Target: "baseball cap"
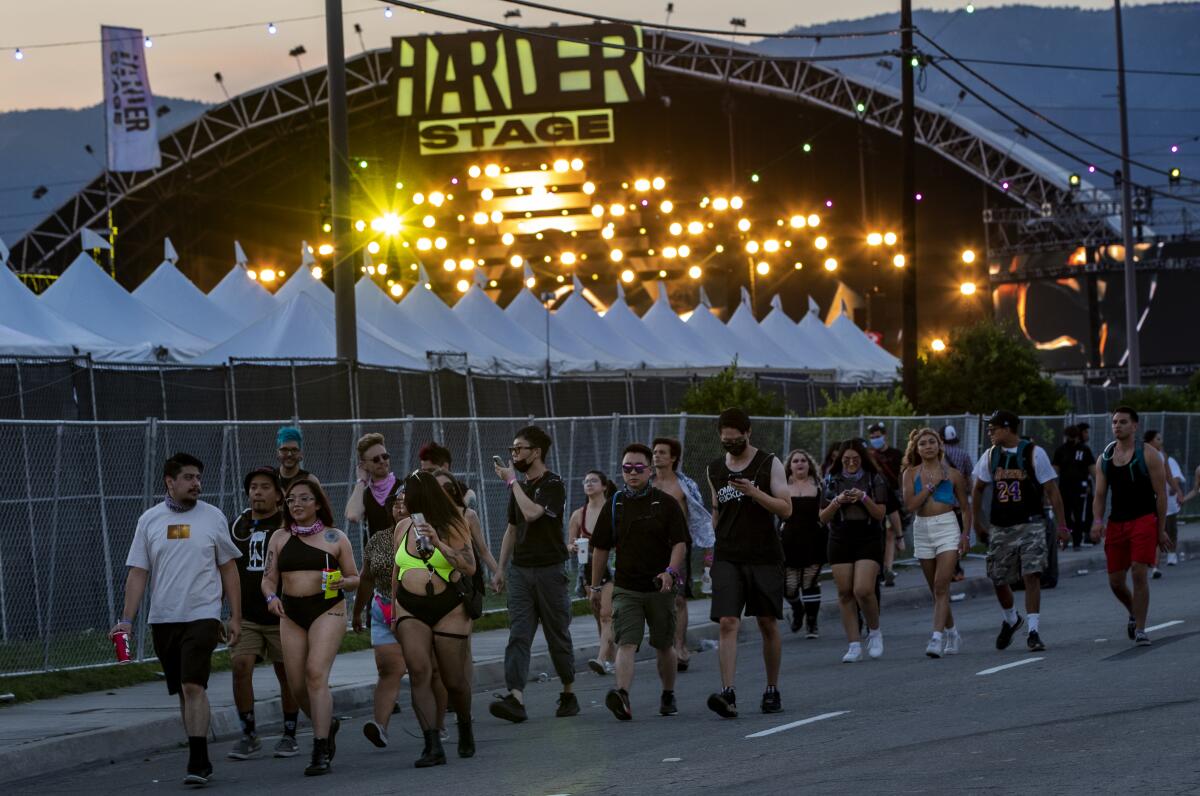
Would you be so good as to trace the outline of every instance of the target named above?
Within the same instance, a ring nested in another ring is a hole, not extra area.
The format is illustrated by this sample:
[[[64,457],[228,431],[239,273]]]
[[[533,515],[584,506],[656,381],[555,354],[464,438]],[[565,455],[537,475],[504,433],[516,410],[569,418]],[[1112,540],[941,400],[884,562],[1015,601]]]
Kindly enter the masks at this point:
[[[268,466],[261,466],[252,470],[245,475],[243,483],[245,493],[249,493],[250,484],[253,478],[257,476],[266,476],[271,480],[277,491],[282,494],[283,490],[279,475],[275,468]]]
[[[953,425],[946,425],[943,429],[942,436],[945,441],[954,441],[958,439],[958,435],[956,429]]]
[[[1006,428],[1014,431],[1018,430],[1020,424],[1020,420],[1019,416],[1012,412],[1005,410],[997,410],[987,420],[988,425],[1000,428]]]

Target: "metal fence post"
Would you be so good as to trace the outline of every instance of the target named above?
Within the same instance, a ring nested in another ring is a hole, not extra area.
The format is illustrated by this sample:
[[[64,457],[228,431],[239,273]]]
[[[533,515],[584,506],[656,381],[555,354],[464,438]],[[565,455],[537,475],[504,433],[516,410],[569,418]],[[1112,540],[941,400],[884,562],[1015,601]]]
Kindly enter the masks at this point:
[[[34,508],[32,484],[32,476],[27,435],[27,429],[23,423],[21,429],[21,440],[22,452],[25,474],[25,488],[27,524],[31,549],[31,562],[40,562],[42,558],[38,554],[36,527],[34,516]],[[36,619],[39,634],[45,635],[40,584],[40,567],[35,564],[29,568],[32,578]]]
[[[610,429],[610,442],[609,459],[607,468],[607,472],[614,472],[618,464],[617,455],[617,451],[619,447],[619,441],[620,413],[612,413],[612,423]]]
[[[50,606],[51,618],[54,604],[58,547],[59,512],[61,481],[61,456],[63,428],[60,423],[55,430],[55,444],[53,478],[53,498],[51,506],[51,532],[47,595],[47,605]],[[51,620],[43,634],[43,669],[47,670],[51,667],[49,662],[51,641],[53,634],[53,624]]]
[[[101,452],[99,425],[93,425],[94,452],[96,463],[96,472],[101,524],[102,545],[107,585],[106,591],[108,614],[110,623],[115,623],[117,617],[115,613],[114,575],[111,546],[108,524],[103,460]]]

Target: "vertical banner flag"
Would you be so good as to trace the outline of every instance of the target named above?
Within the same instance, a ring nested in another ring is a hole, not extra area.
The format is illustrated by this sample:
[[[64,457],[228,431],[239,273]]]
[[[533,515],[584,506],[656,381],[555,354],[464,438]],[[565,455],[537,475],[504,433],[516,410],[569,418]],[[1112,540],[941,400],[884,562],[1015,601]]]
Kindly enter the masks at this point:
[[[107,169],[116,172],[146,171],[159,168],[161,164],[153,97],[148,77],[144,45],[145,38],[141,29],[101,26],[102,40],[105,116],[107,147]]]

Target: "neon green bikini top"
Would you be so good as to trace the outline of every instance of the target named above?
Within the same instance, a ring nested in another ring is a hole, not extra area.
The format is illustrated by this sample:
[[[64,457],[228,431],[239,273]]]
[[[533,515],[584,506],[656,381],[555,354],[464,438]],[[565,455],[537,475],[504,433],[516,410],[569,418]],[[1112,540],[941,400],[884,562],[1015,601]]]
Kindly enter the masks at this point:
[[[435,548],[433,555],[427,562],[408,552],[407,547],[408,531],[406,531],[401,543],[398,547],[395,557],[398,579],[402,580],[405,572],[412,569],[426,570],[427,563],[449,584],[454,569],[440,551]]]

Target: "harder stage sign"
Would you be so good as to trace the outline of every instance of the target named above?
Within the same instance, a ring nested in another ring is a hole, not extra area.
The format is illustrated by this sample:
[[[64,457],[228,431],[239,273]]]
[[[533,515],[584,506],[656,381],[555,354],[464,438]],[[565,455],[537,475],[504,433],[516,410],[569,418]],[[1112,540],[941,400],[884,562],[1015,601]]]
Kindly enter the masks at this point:
[[[645,98],[645,68],[641,28],[607,24],[509,32],[487,31],[448,35],[399,38],[393,40],[393,81],[396,115],[421,120],[421,153],[428,154],[572,144],[607,143],[614,140],[613,114],[606,106],[640,100]]]
[[[430,121],[419,123],[420,154],[444,154],[491,150],[542,147],[564,144],[579,145],[610,143],[614,141],[612,109],[591,110]]]

